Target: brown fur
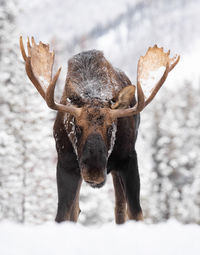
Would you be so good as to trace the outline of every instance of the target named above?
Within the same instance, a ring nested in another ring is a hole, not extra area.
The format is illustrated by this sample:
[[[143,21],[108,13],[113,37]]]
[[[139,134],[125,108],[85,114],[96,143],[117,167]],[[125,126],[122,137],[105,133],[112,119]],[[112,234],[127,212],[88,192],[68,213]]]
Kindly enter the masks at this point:
[[[130,220],[143,221],[144,217],[143,219],[143,214],[144,213],[140,212],[136,214],[131,213],[131,211],[128,207],[127,209],[127,213],[128,217]]]
[[[73,203],[70,213],[70,217],[69,220],[72,221],[77,222],[79,215],[81,211],[80,212],[79,201],[79,196],[80,194],[81,182],[77,190],[74,202]]]
[[[135,94],[135,86],[131,85],[126,87],[121,90],[118,96],[117,102],[113,105],[112,104],[112,109],[125,109],[129,107],[130,106]]]
[[[117,174],[118,173],[112,172],[113,183],[114,187],[115,195],[115,220],[116,224],[123,224],[126,220],[126,200],[125,195],[122,184],[120,178]]]
[[[115,218],[117,225],[126,221],[128,212],[129,218],[138,220],[142,218],[141,208],[139,204],[139,177],[137,171],[137,161],[135,154],[134,146],[137,134],[138,122],[138,116],[125,118],[118,120],[114,119],[110,112],[110,108],[127,108],[134,105],[136,101],[134,96],[135,88],[125,74],[119,70],[115,69],[104,57],[101,51],[92,51],[90,52],[84,52],[75,56],[69,60],[68,72],[64,91],[61,100],[61,104],[66,104],[69,102],[81,109],[80,115],[74,116],[63,112],[59,112],[56,119],[54,127],[54,133],[58,154],[58,163],[57,172],[59,204],[56,219],[59,222],[65,220],[77,221],[80,210],[79,207],[79,197],[80,187],[82,179],[89,183],[93,187],[100,187],[105,183],[106,177],[106,173],[112,172],[115,194]],[[115,146],[112,140],[114,126],[117,128]],[[127,184],[132,189],[126,189]],[[128,184],[131,181],[137,184]],[[106,157],[107,162],[103,163]],[[112,155],[108,154],[109,150]]]

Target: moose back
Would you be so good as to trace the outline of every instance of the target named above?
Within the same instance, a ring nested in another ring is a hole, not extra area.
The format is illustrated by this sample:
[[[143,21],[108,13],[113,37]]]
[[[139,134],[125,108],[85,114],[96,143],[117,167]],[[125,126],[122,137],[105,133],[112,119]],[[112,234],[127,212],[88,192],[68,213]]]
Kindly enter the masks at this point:
[[[125,222],[127,218],[137,220],[143,220],[142,210],[140,204],[140,183],[135,145],[140,121],[140,113],[152,100],[166,79],[168,74],[179,61],[179,57],[169,58],[169,52],[165,53],[162,48],[156,46],[149,48],[145,56],[140,58],[138,62],[137,83],[135,87],[126,75],[121,71],[113,67],[105,58],[101,51],[93,50],[80,53],[72,57],[68,62],[68,71],[62,97],[59,104],[54,99],[54,91],[61,67],[52,79],[52,69],[54,61],[54,53],[49,51],[49,46],[40,42],[38,46],[33,39],[27,42],[28,56],[23,45],[22,37],[20,37],[20,46],[25,65],[27,75],[47,104],[52,109],[58,111],[54,126],[54,135],[58,155],[57,172],[58,205],[56,221],[61,222],[67,220],[76,222],[80,213],[79,202],[79,195],[81,184],[83,180],[94,188],[100,188],[105,184],[107,174],[112,173],[115,195],[115,219],[118,224]],[[163,69],[162,75],[155,84],[151,82],[151,92],[146,99],[142,87],[146,83],[149,87],[148,81],[158,69]]]

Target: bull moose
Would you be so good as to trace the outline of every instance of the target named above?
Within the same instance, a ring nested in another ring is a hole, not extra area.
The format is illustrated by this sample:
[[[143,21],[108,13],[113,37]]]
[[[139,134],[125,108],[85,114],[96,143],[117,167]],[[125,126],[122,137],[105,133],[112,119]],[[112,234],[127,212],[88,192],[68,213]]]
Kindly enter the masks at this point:
[[[180,57],[169,58],[170,52],[165,53],[163,49],[156,46],[149,48],[145,56],[139,58],[137,70],[137,85],[133,85],[125,73],[113,67],[106,59],[101,51],[93,50],[82,52],[72,57],[68,62],[68,71],[64,89],[60,103],[54,101],[54,91],[61,67],[52,79],[52,69],[54,61],[54,53],[49,51],[49,45],[41,43],[36,44],[33,37],[31,42],[27,41],[28,57],[23,46],[22,36],[20,37],[20,48],[24,60],[27,75],[47,104],[52,109],[58,111],[53,130],[58,157],[57,168],[58,207],[55,221],[60,222],[67,220],[76,222],[80,213],[79,202],[79,196],[82,179],[93,188],[100,188],[105,184],[107,174],[112,173],[115,193],[115,220],[117,224],[124,223],[127,218],[137,220],[143,220],[142,210],[140,204],[140,183],[135,145],[140,121],[140,112],[151,102],[166,79],[168,74],[178,62]],[[153,83],[151,78],[150,86],[152,84],[150,95],[146,98],[143,92],[142,86],[147,83],[152,73],[161,68],[164,70],[159,80]]]

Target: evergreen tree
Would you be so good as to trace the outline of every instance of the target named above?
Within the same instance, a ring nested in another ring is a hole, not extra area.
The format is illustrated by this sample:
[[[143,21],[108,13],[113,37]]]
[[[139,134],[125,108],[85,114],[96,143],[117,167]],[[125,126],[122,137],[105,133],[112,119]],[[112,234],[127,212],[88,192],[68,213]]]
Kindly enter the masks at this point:
[[[21,222],[40,222],[53,218],[55,214],[56,204],[55,165],[56,161],[52,135],[52,121],[55,114],[48,109],[42,99],[27,79],[24,69],[24,65],[20,54],[18,42],[19,38],[19,34],[15,25],[15,21],[18,11],[16,2],[9,0],[1,0],[0,11],[1,26],[0,33],[0,68],[1,72],[0,79],[0,106],[1,116],[0,123],[1,127],[0,134],[0,161],[1,159],[0,173],[1,177],[0,182],[0,218],[6,218]]]
[[[199,197],[200,192],[199,179],[199,149],[200,133],[198,132],[199,128],[199,117],[200,113],[198,104],[199,98],[199,91],[193,87],[190,83],[186,82],[180,91],[169,91],[160,97],[154,105],[152,116],[152,128],[153,134],[151,142],[152,148],[152,156],[153,168],[151,194],[154,198],[152,202],[150,210],[152,209],[151,217],[155,221],[165,220],[173,217],[185,223],[194,222],[199,223],[200,208],[199,205],[200,202]]]

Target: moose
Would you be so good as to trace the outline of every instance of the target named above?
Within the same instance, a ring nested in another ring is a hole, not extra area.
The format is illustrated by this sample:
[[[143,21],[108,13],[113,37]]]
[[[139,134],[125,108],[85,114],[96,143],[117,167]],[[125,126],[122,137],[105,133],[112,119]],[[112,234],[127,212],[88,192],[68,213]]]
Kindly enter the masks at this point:
[[[105,184],[107,174],[111,173],[113,181],[115,196],[115,220],[117,224],[123,224],[127,219],[142,220],[143,216],[140,201],[140,181],[135,147],[140,121],[140,112],[151,102],[166,79],[169,73],[178,63],[180,56],[170,57],[170,50],[166,54],[163,49],[156,46],[148,49],[146,55],[139,58],[137,69],[137,84],[133,85],[125,73],[113,67],[106,59],[101,51],[96,50],[84,51],[72,57],[68,62],[68,70],[64,90],[60,102],[55,102],[54,97],[55,86],[59,76],[61,67],[52,78],[52,71],[54,60],[54,52],[50,52],[49,45],[41,43],[37,44],[34,39],[27,41],[28,56],[24,48],[22,37],[20,37],[20,47],[22,56],[25,62],[25,67],[27,75],[49,107],[57,112],[53,130],[58,157],[57,168],[58,207],[55,222],[70,221],[77,221],[80,213],[79,202],[80,188],[83,180],[94,188],[100,188]],[[163,67],[162,76],[156,81],[150,82],[151,88],[149,95],[145,96],[142,86],[147,83],[151,74]]]

